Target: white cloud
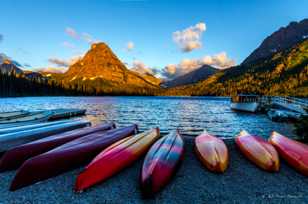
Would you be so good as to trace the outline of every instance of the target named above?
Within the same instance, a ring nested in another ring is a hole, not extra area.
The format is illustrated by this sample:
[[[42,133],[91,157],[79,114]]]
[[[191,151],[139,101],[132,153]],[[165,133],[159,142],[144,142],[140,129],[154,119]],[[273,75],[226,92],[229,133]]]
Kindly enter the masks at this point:
[[[71,37],[77,39],[79,39],[79,36],[78,33],[75,31],[76,30],[70,27],[67,27],[65,30],[66,33]]]
[[[70,27],[67,27],[65,30],[66,33],[71,37],[75,39],[82,40],[90,44],[92,44],[98,42],[99,40],[94,39],[93,36],[88,33],[85,32],[80,34],[74,29]]]
[[[96,40],[93,38],[94,37],[87,33],[82,33],[81,38],[82,39],[88,43],[91,44],[95,43],[99,40]]]
[[[131,70],[136,72],[140,74],[149,74],[154,75],[156,71],[155,71],[151,68],[150,68],[143,63],[143,62],[138,60],[134,60],[132,66]]]
[[[175,31],[173,34],[173,40],[179,47],[183,52],[189,52],[195,49],[201,48],[202,47],[202,43],[201,40],[203,32],[207,31],[206,30],[206,24],[202,22],[200,22],[193,26],[191,26],[183,30],[179,31]]]
[[[35,70],[35,71],[40,72],[55,73],[65,73],[67,70],[67,68],[63,67],[48,67],[44,68],[40,68]]]
[[[162,75],[169,79],[172,79],[182,75],[186,74],[199,68],[205,65],[209,65],[219,69],[225,69],[235,65],[235,61],[231,59],[227,56],[226,52],[222,52],[211,56],[205,56],[199,59],[184,59],[178,64],[171,64],[166,66],[162,71]]]
[[[49,58],[48,61],[50,64],[55,65],[59,67],[68,67],[72,65],[81,59],[82,59],[83,55],[76,55],[78,56],[74,56],[67,60],[59,58],[53,57],[54,58]]]
[[[129,41],[126,46],[127,51],[132,51],[134,49],[135,45],[132,41]]]

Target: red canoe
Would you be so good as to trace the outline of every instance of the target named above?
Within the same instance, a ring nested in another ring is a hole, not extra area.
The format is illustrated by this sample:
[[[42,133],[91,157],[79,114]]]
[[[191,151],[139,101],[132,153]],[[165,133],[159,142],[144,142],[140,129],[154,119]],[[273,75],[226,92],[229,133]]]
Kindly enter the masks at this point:
[[[80,192],[94,185],[107,179],[120,171],[131,164],[143,155],[148,149],[159,137],[159,129],[157,128],[142,133],[137,135],[133,137],[129,137],[121,140],[112,145],[95,157],[90,164],[86,167],[84,171],[78,175],[75,187],[76,192]]]
[[[195,138],[195,150],[200,161],[211,171],[219,173],[223,173],[226,169],[228,165],[229,157],[229,155],[227,147],[224,142],[220,139],[207,133],[205,130],[204,133]]]
[[[75,130],[55,135],[51,136],[28,143],[14,148],[7,151],[2,157],[0,161],[0,172],[16,169],[21,166],[23,162],[30,158],[46,152],[73,140],[96,132],[103,133],[103,131],[109,130],[115,128],[115,123],[104,123],[106,124],[101,124],[94,127],[89,127]]]
[[[245,131],[241,131],[241,132],[235,139],[235,141],[237,145],[241,151],[248,159],[254,163],[259,167],[265,170],[273,172],[278,171],[280,167],[278,154],[274,147],[268,142],[260,137],[251,135],[247,132]]]
[[[308,176],[308,145],[304,144],[288,138],[274,131],[269,139],[269,142],[274,145],[281,156],[282,158],[286,160],[288,164],[296,169],[301,173],[306,176]]]
[[[132,125],[127,127],[111,130],[104,133],[95,133],[79,138],[67,143],[60,146],[52,150],[32,158],[23,163],[12,182],[10,189],[12,191],[30,185],[39,181],[44,180],[80,166],[88,163],[98,154],[104,149],[110,145],[120,140],[133,134],[137,131],[137,125]]]
[[[180,164],[184,154],[184,142],[178,131],[171,133],[160,139],[151,147],[144,160],[141,175],[141,191],[145,197],[152,196],[159,191],[168,184],[178,168]]]

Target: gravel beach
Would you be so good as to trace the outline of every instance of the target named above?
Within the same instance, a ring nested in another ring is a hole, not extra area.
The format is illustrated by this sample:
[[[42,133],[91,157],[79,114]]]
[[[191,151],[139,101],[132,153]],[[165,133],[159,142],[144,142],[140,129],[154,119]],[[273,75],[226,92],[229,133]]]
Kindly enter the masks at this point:
[[[14,192],[7,191],[15,173],[15,172],[0,173],[0,203],[41,203],[46,204],[50,203],[54,204],[59,203],[158,203],[243,203],[298,203],[308,204],[308,177],[304,177],[288,166],[285,162],[281,161],[281,168],[279,173],[268,173],[258,168],[243,157],[236,147],[233,141],[226,141],[228,147],[230,152],[230,166],[224,174],[215,174],[206,170],[195,157],[193,149],[193,139],[189,138],[185,138],[186,143],[185,157],[182,165],[172,182],[160,193],[154,199],[146,200],[142,199],[140,193],[138,179],[143,158],[134,164],[134,165],[103,183],[96,186],[80,194],[75,194],[73,191],[74,182],[78,173],[81,169],[75,170]]]

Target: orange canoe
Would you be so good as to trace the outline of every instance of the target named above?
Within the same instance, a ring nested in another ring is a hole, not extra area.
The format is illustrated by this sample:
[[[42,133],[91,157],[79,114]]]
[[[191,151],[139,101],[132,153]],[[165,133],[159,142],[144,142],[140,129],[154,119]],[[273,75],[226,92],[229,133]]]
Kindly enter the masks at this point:
[[[229,157],[227,146],[225,144],[222,140],[216,137],[209,134],[205,131],[202,134],[195,138],[195,150],[200,161],[211,171],[221,173],[225,171],[228,165]]]
[[[120,171],[131,164],[143,155],[150,147],[160,136],[158,127],[132,137],[128,137],[117,142],[113,144],[103,151],[93,159],[91,163],[87,166],[83,172],[78,175],[75,187],[76,192],[80,192],[98,183],[102,182]]]
[[[279,166],[280,166],[278,154],[274,147],[268,142],[262,138],[257,136],[253,136],[249,134],[249,133],[245,131],[241,131],[239,135],[235,138],[235,141],[237,145],[243,154],[251,161],[261,168],[268,171],[274,172],[279,170]]]
[[[296,169],[304,175],[308,176],[308,145],[304,144],[288,138],[274,131],[269,139],[269,142],[274,145],[281,156],[282,158],[286,160],[288,164]]]

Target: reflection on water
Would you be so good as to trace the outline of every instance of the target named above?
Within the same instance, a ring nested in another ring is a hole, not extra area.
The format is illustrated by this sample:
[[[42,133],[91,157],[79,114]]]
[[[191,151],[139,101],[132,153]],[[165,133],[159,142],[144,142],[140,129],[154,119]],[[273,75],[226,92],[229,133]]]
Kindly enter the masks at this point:
[[[193,136],[197,135],[205,129],[211,133],[223,137],[234,137],[240,130],[245,129],[253,134],[257,134],[266,137],[274,130],[278,131],[289,136],[293,136],[291,125],[282,123],[276,123],[269,120],[266,115],[260,114],[247,114],[234,112],[229,108],[229,98],[205,97],[28,97],[24,98],[4,98],[0,99],[0,111],[10,111],[23,109],[28,110],[64,108],[82,108],[87,109],[87,116],[84,117],[88,119],[94,124],[104,121],[115,121],[119,126],[123,126],[133,123],[137,123],[141,130],[158,126],[164,134],[173,129],[179,128],[183,134]]]

